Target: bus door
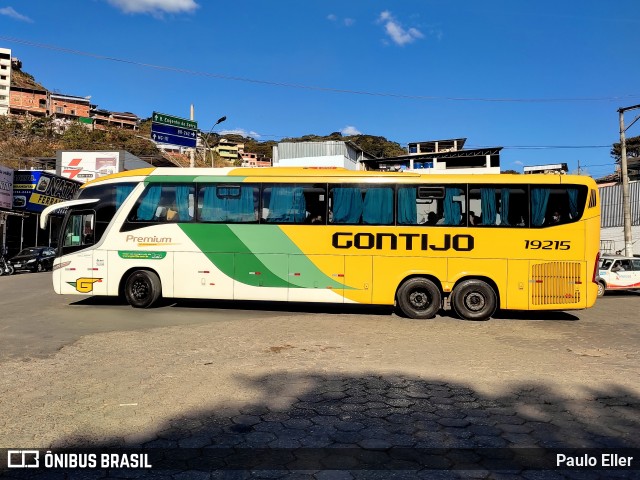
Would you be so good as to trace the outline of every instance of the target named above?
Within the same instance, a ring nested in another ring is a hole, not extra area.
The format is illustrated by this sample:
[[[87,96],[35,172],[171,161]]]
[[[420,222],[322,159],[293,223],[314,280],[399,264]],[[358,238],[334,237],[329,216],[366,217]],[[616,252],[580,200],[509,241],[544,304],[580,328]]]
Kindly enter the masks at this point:
[[[94,262],[94,251],[91,247],[95,244],[95,212],[91,210],[70,210],[65,219],[65,223],[61,233],[59,252],[60,260],[60,267],[53,273],[59,277],[53,281],[59,286],[57,293],[66,294],[106,294],[106,253]]]

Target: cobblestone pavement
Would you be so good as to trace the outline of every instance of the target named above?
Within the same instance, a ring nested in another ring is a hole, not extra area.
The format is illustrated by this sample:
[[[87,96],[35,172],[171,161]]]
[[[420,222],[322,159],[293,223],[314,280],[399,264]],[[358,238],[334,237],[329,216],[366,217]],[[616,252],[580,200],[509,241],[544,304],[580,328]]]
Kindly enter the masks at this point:
[[[89,335],[47,358],[7,361],[0,364],[0,448],[143,447],[181,461],[150,470],[5,471],[6,478],[310,478],[325,479],[398,478],[635,478],[640,470],[581,471],[525,468],[512,456],[540,456],[541,449],[568,448],[640,448],[640,386],[638,382],[638,295],[617,295],[600,300],[594,309],[582,312],[538,315],[524,314],[477,323],[463,322],[444,315],[430,321],[412,321],[388,315],[319,312],[266,318],[244,318],[193,326],[180,326]],[[112,316],[153,315],[152,311],[137,312],[123,305],[105,307]],[[174,306],[175,315],[190,315],[189,309]],[[236,468],[209,471],[211,466]]]

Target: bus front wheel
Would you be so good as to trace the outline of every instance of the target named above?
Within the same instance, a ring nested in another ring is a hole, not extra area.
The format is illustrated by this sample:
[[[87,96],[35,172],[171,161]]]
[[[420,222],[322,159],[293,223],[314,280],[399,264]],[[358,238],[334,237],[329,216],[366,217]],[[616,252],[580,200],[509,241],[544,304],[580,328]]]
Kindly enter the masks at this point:
[[[494,289],[484,281],[476,279],[470,279],[462,282],[453,289],[451,303],[452,306],[457,315],[464,319],[480,321],[489,319],[495,311],[497,307],[497,299]]]
[[[403,314],[410,318],[417,319],[424,319],[433,318],[439,310],[441,306],[441,294],[439,288],[429,279],[416,277],[408,280],[402,284],[397,293],[397,299],[398,305]]]
[[[128,302],[132,307],[139,308],[149,308],[158,300],[161,294],[161,282],[157,274],[153,272],[144,270],[139,270],[133,272],[128,278],[125,285],[125,296]]]

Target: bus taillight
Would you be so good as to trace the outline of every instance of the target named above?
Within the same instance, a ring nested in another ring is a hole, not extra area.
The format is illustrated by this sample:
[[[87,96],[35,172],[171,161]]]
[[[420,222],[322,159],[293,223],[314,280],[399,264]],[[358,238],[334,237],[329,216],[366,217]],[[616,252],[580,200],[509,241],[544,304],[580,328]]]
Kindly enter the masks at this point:
[[[592,282],[597,284],[597,278],[599,269],[599,265],[600,253],[599,251],[596,256],[595,261],[592,279]]]

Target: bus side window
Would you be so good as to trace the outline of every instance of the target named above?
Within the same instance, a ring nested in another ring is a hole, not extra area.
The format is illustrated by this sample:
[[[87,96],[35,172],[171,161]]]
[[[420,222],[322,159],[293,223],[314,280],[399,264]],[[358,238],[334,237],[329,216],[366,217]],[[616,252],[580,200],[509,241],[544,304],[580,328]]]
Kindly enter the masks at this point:
[[[516,185],[501,185],[491,186],[469,185],[469,226],[491,226],[514,227],[521,227],[525,226],[526,211],[522,207],[527,204],[527,192],[523,187]]]
[[[551,187],[543,187],[533,186],[531,189],[531,222],[533,227],[550,226],[571,223],[580,219],[584,211],[588,187],[576,185],[575,186]]]
[[[419,185],[415,186],[399,186],[397,196],[397,225],[436,225],[451,226],[466,225],[466,186],[459,185],[436,186],[432,185]]]
[[[259,193],[259,186],[250,184],[209,184],[200,186],[198,197],[199,222],[207,222],[246,223],[255,223],[258,219]]]
[[[130,221],[136,221],[157,223],[168,222],[189,222],[193,220],[194,208],[193,209],[195,190],[194,185],[164,185],[154,184],[148,186],[129,216]]]
[[[330,223],[342,224],[392,225],[394,221],[394,188],[390,186],[351,185],[345,184],[330,187]]]
[[[262,192],[262,204],[261,221],[265,223],[288,224],[326,224],[326,186],[322,184],[264,184]]]

